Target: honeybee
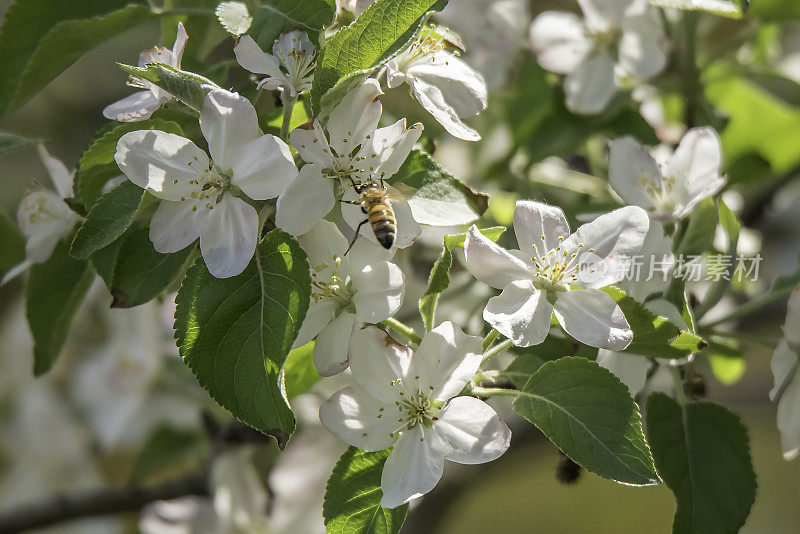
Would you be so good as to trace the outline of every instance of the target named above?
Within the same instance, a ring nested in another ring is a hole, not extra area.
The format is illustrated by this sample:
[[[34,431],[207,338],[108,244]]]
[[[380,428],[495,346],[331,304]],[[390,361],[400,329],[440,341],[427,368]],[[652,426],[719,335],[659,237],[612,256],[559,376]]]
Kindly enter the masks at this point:
[[[345,254],[351,249],[355,242],[363,225],[369,223],[378,243],[386,249],[390,249],[394,244],[397,233],[397,224],[395,214],[391,204],[390,196],[381,178],[380,184],[371,180],[363,183],[356,183],[351,180],[353,190],[360,196],[358,201],[342,201],[361,206],[361,210],[367,218],[360,222],[355,230],[355,234],[349,245]]]

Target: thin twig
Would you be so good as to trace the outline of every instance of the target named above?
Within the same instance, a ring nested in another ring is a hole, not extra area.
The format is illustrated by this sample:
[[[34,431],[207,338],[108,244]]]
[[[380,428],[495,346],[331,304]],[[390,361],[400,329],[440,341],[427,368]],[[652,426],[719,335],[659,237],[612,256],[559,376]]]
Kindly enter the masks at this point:
[[[155,501],[175,499],[189,495],[208,495],[208,476],[204,473],[195,473],[185,477],[154,486],[142,487],[107,488],[88,490],[67,494],[56,495],[39,502],[22,505],[11,510],[0,512],[0,534],[14,534],[76,519],[128,512],[138,512],[148,504]]]

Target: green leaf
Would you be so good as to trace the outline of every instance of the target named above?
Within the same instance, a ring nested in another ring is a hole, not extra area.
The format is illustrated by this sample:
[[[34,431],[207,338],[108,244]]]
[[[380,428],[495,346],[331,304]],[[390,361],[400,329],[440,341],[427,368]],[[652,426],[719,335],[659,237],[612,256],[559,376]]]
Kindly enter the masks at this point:
[[[697,204],[688,220],[684,222],[685,228],[675,252],[678,255],[689,256],[701,254],[710,248],[713,242],[716,229],[718,222],[718,210],[713,198],[708,198]]]
[[[426,153],[418,149],[414,149],[394,176],[389,181],[393,184],[399,183],[414,189],[407,199],[415,220],[420,223],[435,226],[451,226],[472,223],[488,209],[488,195],[475,191],[445,170]]]
[[[463,247],[466,233],[461,234],[449,235],[444,236],[444,243],[442,251],[432,267],[426,291],[419,301],[419,309],[427,332],[435,326],[435,311],[439,296],[449,285],[450,280],[449,273],[452,263],[452,250],[457,247]],[[505,229],[504,227],[493,227],[480,230],[483,235],[496,242]]]
[[[126,123],[109,123],[98,132],[80,158],[76,172],[73,188],[73,193],[83,204],[87,210],[91,208],[101,194],[103,188],[109,179],[122,174],[115,161],[116,147],[119,140],[124,134],[134,131],[143,130],[159,130],[178,135],[183,135],[182,128],[176,122],[150,118],[142,121]]]
[[[279,446],[283,448],[294,429],[294,419],[285,395],[280,372],[308,308],[311,284],[308,262],[303,250],[290,235],[274,229],[260,242],[253,259],[242,274],[224,279],[213,278],[200,258],[189,268],[176,298],[175,331],[181,355],[200,383],[218,403],[243,422],[277,439]]]
[[[40,140],[30,138],[7,132],[0,132],[0,156],[16,151],[22,148],[36,144]]]
[[[58,357],[68,333],[69,327],[74,315],[84,298],[95,275],[87,262],[69,257],[67,243],[59,242],[48,261],[40,264],[34,264],[29,274],[26,297],[26,311],[29,325],[34,341],[34,374],[38,376],[50,370]]]
[[[0,112],[4,113],[21,106],[86,52],[98,44],[140,23],[157,17],[145,0],[83,0],[79,2],[66,2],[62,0],[18,0],[9,7],[0,30],[0,62],[3,66],[3,76],[0,85]]]
[[[677,507],[673,528],[674,534],[722,534],[739,532],[747,517],[755,496],[757,483],[751,460],[747,430],[737,416],[721,406],[708,402],[694,402],[682,405],[661,392],[649,395],[647,406],[647,430],[658,473],[675,495]]]
[[[543,364],[530,378],[513,404],[514,411],[536,426],[560,449],[571,459],[589,471],[618,482],[633,485],[651,485],[659,483],[652,458],[643,434],[638,407],[631,397],[627,388],[618,378],[595,362],[579,357],[566,357]]]
[[[327,534],[397,534],[400,530],[407,514],[408,504],[392,509],[384,509],[379,506],[382,495],[380,483],[383,466],[392,449],[374,452],[365,452],[351,446],[342,456],[334,468],[327,484],[323,507],[323,513]]]
[[[317,382],[322,378],[318,373],[313,363],[313,354],[314,342],[312,341],[300,347],[291,350],[286,358],[284,365],[284,380],[287,396],[290,400],[299,395],[306,392]]]
[[[203,430],[195,428],[178,428],[170,426],[159,426],[154,430],[145,443],[137,459],[130,476],[131,484],[154,483],[169,478],[174,478],[182,474],[202,467],[202,462],[209,456],[211,449],[207,434]]]
[[[736,341],[723,338],[714,337],[710,340],[709,347],[702,354],[708,361],[712,372],[717,380],[724,385],[734,385],[740,380],[746,371],[747,365],[741,349]]]
[[[149,237],[149,228],[129,229],[122,238],[109,245],[113,250],[113,265],[110,279],[104,277],[113,298],[111,308],[129,308],[146,303],[165,291],[186,268],[196,247],[189,246],[173,254],[161,254],[155,250]]]
[[[522,390],[530,378],[546,361],[533,353],[528,353],[517,356],[501,374],[502,377],[510,379],[516,388]]]
[[[198,74],[178,69],[162,63],[149,63],[142,67],[136,67],[122,64],[118,64],[123,70],[137,77],[142,78],[163,89],[186,105],[199,113],[202,109],[205,96],[211,91],[220,88],[215,82]]]
[[[250,16],[246,3],[235,1],[221,2],[216,8],[215,13],[220,23],[225,29],[229,33],[237,37],[247,32],[254,19]]]
[[[85,220],[75,236],[70,249],[70,254],[79,259],[85,259],[95,252],[108,245],[120,237],[133,222],[140,210],[155,200],[151,195],[145,193],[145,190],[127,180],[98,199],[89,212]]]
[[[300,29],[307,32],[312,43],[317,43],[323,27],[333,19],[335,13],[331,5],[323,0],[305,0],[301,2],[296,0],[266,0],[253,12],[253,22],[248,32],[264,51],[271,52],[274,42],[280,34],[293,29]]]
[[[408,43],[425,20],[425,16],[429,11],[443,9],[448,0],[377,0],[352,23],[328,39],[318,56],[312,90],[312,108],[317,115],[323,107],[322,102],[323,96],[342,79],[351,74],[372,69],[388,59]],[[327,101],[324,107],[329,110],[338,102]]]
[[[5,212],[0,209],[0,271],[6,271],[24,261],[25,259],[25,249],[26,241],[17,226]]]
[[[707,344],[703,339],[686,330],[682,330],[666,318],[651,312],[642,305],[619,289],[613,286],[608,286],[602,289],[615,300],[622,310],[633,332],[633,341],[623,352],[640,355],[648,357],[678,359],[687,356],[705,348]]]
[[[731,0],[649,0],[652,5],[660,7],[686,10],[703,11],[731,18],[741,18],[743,13],[739,5]]]
[[[734,162],[746,154],[755,153],[767,160],[776,174],[782,175],[793,169],[800,161],[800,110],[788,104],[757,85],[740,76],[715,74],[713,83],[708,84],[706,92],[710,101],[721,109],[730,119],[727,126],[720,134],[726,161]]]

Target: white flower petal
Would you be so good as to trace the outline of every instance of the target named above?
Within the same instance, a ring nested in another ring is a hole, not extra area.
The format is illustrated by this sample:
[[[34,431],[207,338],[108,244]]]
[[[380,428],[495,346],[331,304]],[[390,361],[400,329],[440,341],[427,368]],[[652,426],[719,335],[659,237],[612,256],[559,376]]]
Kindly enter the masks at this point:
[[[653,77],[662,71],[667,64],[666,38],[660,24],[650,16],[639,16],[626,19],[619,47],[619,54],[618,65],[625,74],[638,78],[645,79]]]
[[[682,214],[686,214],[700,201],[718,192],[725,185],[725,179],[718,174],[722,163],[722,154],[721,143],[718,135],[714,129],[709,127],[690,129],[684,137],[667,165],[666,176],[676,179],[684,207]]]
[[[124,174],[135,184],[148,190],[160,198],[177,201],[183,196],[188,197],[190,192],[195,189],[188,181],[207,169],[209,163],[208,156],[191,141],[183,137],[157,130],[141,130],[124,134],[118,142],[115,157],[116,162]]]
[[[350,341],[349,356],[350,367],[354,378],[358,384],[380,400],[393,403],[398,399],[402,385],[392,383],[407,377],[411,361],[411,350],[407,347],[399,345],[384,331],[375,327],[369,326],[354,332]]]
[[[611,372],[621,380],[629,389],[631,396],[637,395],[644,387],[647,380],[647,374],[653,364],[647,357],[633,354],[615,352],[604,349],[599,349],[596,361],[598,364]]]
[[[614,74],[614,63],[612,57],[607,53],[603,52],[598,54],[588,56],[571,72],[567,76],[564,82],[564,88],[566,96],[566,105],[569,110],[575,113],[588,115],[597,114],[603,111],[611,100],[617,90]]]
[[[258,121],[255,109],[248,99],[238,94],[219,89],[209,92],[205,98],[199,120],[202,134],[208,142],[210,154],[215,164],[226,172],[234,168],[241,147],[258,137],[259,133]]]
[[[371,78],[366,80],[359,86],[349,91],[339,104],[332,111],[329,118],[327,128],[329,135],[331,147],[340,155],[350,154],[364,139],[376,129],[382,112],[382,107],[378,97],[383,93],[377,80]]]
[[[398,87],[408,80],[408,78],[404,72],[399,69],[399,65],[396,59],[391,59],[386,65],[386,76],[387,86],[390,88],[394,88]]]
[[[323,130],[318,120],[315,118],[302,125],[294,129],[290,134],[290,141],[292,146],[298,151],[305,162],[312,163],[317,163],[321,165],[323,169],[331,169],[335,166],[328,143]]]
[[[325,427],[343,441],[366,451],[376,451],[385,449],[391,446],[398,439],[398,431],[403,425],[394,416],[396,409],[393,403],[382,403],[362,388],[350,386],[338,391],[320,406],[319,414],[320,420]]]
[[[335,223],[325,220],[319,220],[309,231],[297,237],[298,242],[307,254],[310,266],[314,269],[324,263],[330,264],[336,256],[342,257],[348,246],[348,242],[339,230]]]
[[[789,384],[783,393],[778,403],[777,414],[777,425],[780,432],[784,459],[789,460],[796,458],[800,452],[800,379],[795,378]]]
[[[420,79],[413,79],[411,86],[412,92],[415,98],[423,108],[427,111],[452,135],[458,138],[469,141],[475,141],[480,140],[480,136],[475,130],[464,124],[456,111],[446,100],[440,88],[425,81]]]
[[[771,400],[775,401],[793,378],[797,372],[798,364],[798,355],[795,351],[791,349],[786,339],[782,339],[774,351],[770,365],[774,380],[774,385],[769,394]]]
[[[556,11],[544,11],[536,18],[531,26],[529,36],[532,47],[541,66],[548,71],[560,74],[567,74],[576,69],[586,56],[593,46],[591,40],[587,37],[584,23],[578,16],[572,13]]]
[[[200,247],[203,258],[210,273],[217,278],[226,278],[240,274],[247,266],[252,258],[255,251],[258,238],[258,215],[254,207],[240,199],[225,193],[209,214],[207,223],[200,231]]]
[[[625,278],[616,282],[617,286],[638,302],[642,302],[653,293],[660,293],[666,291],[671,281],[675,263],[675,258],[672,252],[672,240],[665,235],[662,223],[651,219],[649,228],[638,255],[634,257]]]
[[[175,40],[172,49],[173,62],[170,63],[172,67],[180,68],[187,41],[188,41],[188,35],[182,23],[179,21]]]
[[[463,118],[475,116],[487,107],[488,91],[485,79],[481,74],[460,58],[446,51],[436,52],[431,61],[417,63],[408,68],[407,74],[416,79],[439,88],[447,103],[455,112],[458,117]]]
[[[355,322],[355,315],[343,311],[321,331],[314,346],[313,361],[318,373],[322,376],[332,376],[345,370],[348,366],[348,349]]]
[[[513,217],[514,230],[520,251],[533,256],[536,250],[541,254],[545,254],[548,250],[556,248],[560,243],[559,238],[566,238],[570,233],[569,225],[563,212],[560,208],[541,203],[529,201],[517,201]]]
[[[396,173],[405,161],[421,135],[423,128],[422,123],[417,123],[406,129],[406,121],[404,117],[392,125],[375,130],[370,139],[365,142],[358,154],[358,158],[364,158],[354,162],[358,169],[365,172],[371,177],[375,177],[376,181],[381,178],[388,179]]]
[[[646,8],[647,0],[577,0],[584,15],[588,27],[592,30],[597,31],[601,31],[619,27],[623,22],[627,16],[640,13]]]
[[[585,289],[583,290],[574,290],[560,294],[555,304],[555,315],[561,325],[567,333],[580,342],[590,346],[617,351],[625,349],[631,342],[633,338],[633,333],[621,309],[609,295],[598,289]]]
[[[278,198],[276,208],[276,226],[281,229],[295,236],[307,233],[323,217],[329,213],[336,203],[333,192],[333,179],[323,176],[321,164],[307,164],[302,168],[297,176],[288,186]]]
[[[405,431],[397,442],[389,457],[384,464],[381,480],[381,487],[383,494],[381,501],[381,508],[394,508],[412,500],[432,490],[440,480],[443,472],[444,459],[437,448],[435,432],[426,429],[417,424],[413,429]]]
[[[438,415],[439,419],[434,426],[434,430],[448,447],[445,459],[463,464],[479,464],[498,459],[510,446],[511,431],[493,408],[486,403],[473,397],[463,396],[451,400]]]
[[[263,135],[241,146],[233,163],[233,175],[231,179],[232,184],[240,187],[247,196],[256,200],[264,200],[278,197],[298,174],[291,152],[287,144],[277,137],[272,135]]]
[[[208,209],[199,208],[193,212],[192,208],[193,204],[186,202],[161,201],[151,220],[149,232],[150,239],[154,246],[155,250],[163,254],[169,254],[181,250],[198,239],[202,230],[210,219]]]
[[[468,230],[464,245],[465,257],[468,268],[477,279],[486,284],[498,289],[502,289],[512,282],[518,280],[530,280],[533,274],[526,263],[485,237],[474,225]]]
[[[252,73],[261,74],[265,74],[269,76],[281,76],[279,60],[272,55],[264,52],[258,45],[253,38],[246,34],[240,37],[234,49],[234,53],[237,61],[241,66]]]
[[[404,275],[398,266],[387,261],[383,261],[365,265],[362,269],[351,273],[353,284],[357,289],[353,299],[358,320],[362,322],[376,323],[386,319],[398,311],[402,304],[404,292]]]
[[[442,323],[425,335],[414,355],[409,373],[416,384],[416,389],[436,400],[447,400],[458,394],[472,379],[480,366],[482,355],[481,338],[474,336],[469,336],[451,322],[447,321]]]
[[[74,173],[68,170],[64,163],[50,155],[43,144],[39,144],[37,147],[40,157],[48,171],[55,187],[61,198],[68,198],[73,196],[72,188],[73,184],[73,177]]]
[[[653,209],[654,205],[651,197],[646,190],[647,184],[652,183],[660,186],[662,179],[662,175],[655,160],[642,146],[631,137],[625,137],[609,142],[609,180],[613,188],[627,204],[636,205],[646,209]]]
[[[637,206],[627,206],[605,214],[582,226],[564,241],[562,249],[577,254],[576,262],[583,268],[579,274],[579,280],[584,287],[598,288],[615,282],[623,278],[629,269],[631,258],[640,251],[649,227],[649,218],[646,212]]]
[[[500,295],[490,298],[483,312],[483,318],[503,335],[510,339],[516,346],[525,347],[542,343],[548,334],[554,305],[547,301],[547,293],[534,288],[530,280],[512,282],[505,287]]]
[[[335,318],[335,314],[338,308],[337,304],[330,300],[321,300],[317,302],[311,299],[310,305],[294,343],[293,348],[301,347],[313,339]]]
[[[109,105],[103,110],[103,114],[106,118],[123,122],[134,122],[147,119],[161,106],[161,101],[149,90],[135,92],[131,95]]]

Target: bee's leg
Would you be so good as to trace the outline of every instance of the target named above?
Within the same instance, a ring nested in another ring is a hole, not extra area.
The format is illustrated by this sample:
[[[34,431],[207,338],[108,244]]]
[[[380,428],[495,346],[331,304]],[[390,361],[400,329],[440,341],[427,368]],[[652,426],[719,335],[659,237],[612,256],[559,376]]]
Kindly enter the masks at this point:
[[[360,205],[363,203],[360,201],[342,200],[340,200],[340,202],[355,205]]]
[[[355,231],[354,237],[352,239],[347,249],[344,254],[345,255],[348,253],[353,246],[360,233],[360,230],[362,226],[368,222],[368,219],[365,219],[360,222]]]

